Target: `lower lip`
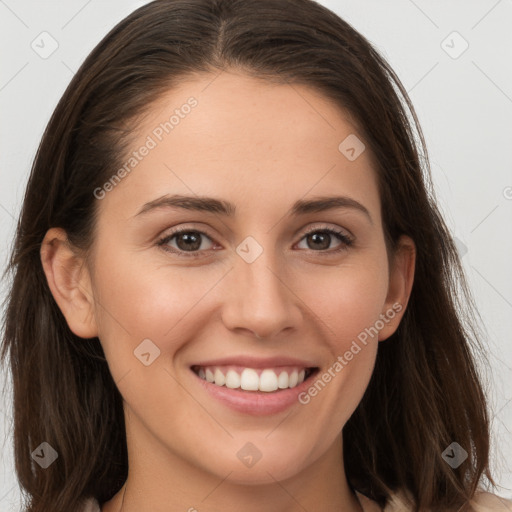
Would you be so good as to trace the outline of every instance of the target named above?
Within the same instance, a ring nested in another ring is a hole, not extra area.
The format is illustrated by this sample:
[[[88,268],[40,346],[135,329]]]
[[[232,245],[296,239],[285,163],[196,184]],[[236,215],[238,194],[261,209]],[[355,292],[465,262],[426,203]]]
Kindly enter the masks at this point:
[[[233,410],[247,414],[256,415],[267,415],[276,414],[286,410],[294,404],[299,404],[298,395],[309,387],[311,379],[317,372],[313,372],[305,381],[295,387],[273,392],[249,391],[244,391],[240,389],[232,389],[225,386],[219,386],[202,379],[191,370],[194,376],[209,394],[220,402]]]

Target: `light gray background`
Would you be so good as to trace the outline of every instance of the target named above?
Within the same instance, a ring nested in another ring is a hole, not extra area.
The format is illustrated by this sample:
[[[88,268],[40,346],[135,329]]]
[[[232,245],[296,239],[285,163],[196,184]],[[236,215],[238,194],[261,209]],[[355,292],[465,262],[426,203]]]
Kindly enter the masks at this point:
[[[321,0],[322,4],[337,12],[370,40],[390,62],[409,92],[426,136],[438,198],[449,227],[457,238],[465,269],[488,333],[488,347],[493,383],[489,393],[493,409],[493,465],[501,496],[512,498],[512,350],[511,341],[512,321],[512,216],[512,0],[454,0],[448,1],[404,0]],[[0,39],[2,47],[2,61],[0,75],[0,106],[2,114],[0,125],[0,268],[4,268],[31,163],[38,143],[52,111],[72,76],[89,52],[115,24],[146,1],[120,0],[78,0],[56,1],[0,0]],[[6,403],[0,403],[0,431],[2,452],[0,470],[0,507],[1,511],[19,509],[20,492],[14,474],[10,429],[12,407],[8,389]],[[40,53],[51,50],[54,38],[59,47],[48,58],[42,58],[31,46],[35,46]],[[6,294],[3,284],[0,299]]]

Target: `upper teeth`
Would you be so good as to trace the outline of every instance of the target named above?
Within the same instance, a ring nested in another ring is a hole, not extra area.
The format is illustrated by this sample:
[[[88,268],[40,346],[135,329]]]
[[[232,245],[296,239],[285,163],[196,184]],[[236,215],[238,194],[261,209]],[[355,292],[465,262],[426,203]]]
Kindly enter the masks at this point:
[[[245,368],[241,371],[236,369],[224,369],[224,371],[217,367],[200,367],[197,373],[199,377],[211,383],[221,386],[225,386],[232,389],[242,388],[242,390],[272,392],[281,389],[293,388],[304,381],[306,370],[297,368],[277,371],[270,369],[257,370],[252,368]]]

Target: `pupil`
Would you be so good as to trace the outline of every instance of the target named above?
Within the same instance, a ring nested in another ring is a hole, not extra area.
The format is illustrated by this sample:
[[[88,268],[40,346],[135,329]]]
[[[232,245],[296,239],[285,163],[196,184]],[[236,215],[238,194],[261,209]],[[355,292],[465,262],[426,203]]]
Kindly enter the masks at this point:
[[[177,239],[177,245],[182,249],[187,251],[199,249],[200,245],[200,238],[197,233],[192,232],[188,233],[180,234]],[[180,244],[180,241],[184,241],[184,244]]]
[[[324,242],[320,248],[325,249],[329,247],[330,235],[326,234],[323,234],[315,233],[309,236],[310,239],[314,241],[316,244],[319,240],[321,243],[323,239]],[[318,249],[318,244],[317,247]]]

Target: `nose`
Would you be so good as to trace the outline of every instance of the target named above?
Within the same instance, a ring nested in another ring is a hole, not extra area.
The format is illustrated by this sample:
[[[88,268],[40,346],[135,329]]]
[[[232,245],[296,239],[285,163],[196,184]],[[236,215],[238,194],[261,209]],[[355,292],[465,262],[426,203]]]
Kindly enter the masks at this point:
[[[227,277],[223,292],[222,320],[226,328],[239,333],[247,332],[260,338],[270,339],[277,336],[284,331],[291,331],[298,328],[303,317],[300,305],[300,299],[294,294],[290,274],[282,264],[278,266],[269,255],[270,251],[264,251],[253,263],[248,263],[237,256],[234,267]]]

